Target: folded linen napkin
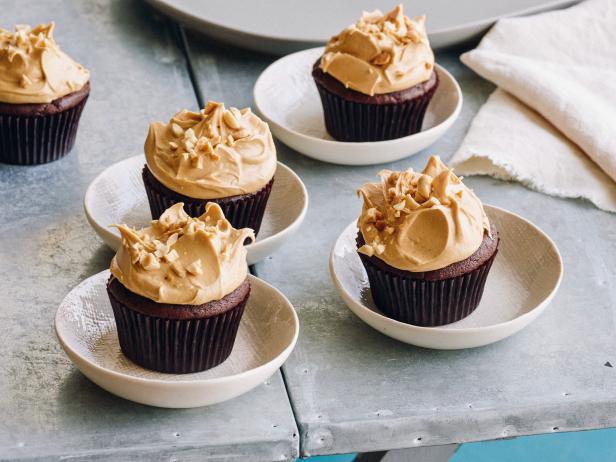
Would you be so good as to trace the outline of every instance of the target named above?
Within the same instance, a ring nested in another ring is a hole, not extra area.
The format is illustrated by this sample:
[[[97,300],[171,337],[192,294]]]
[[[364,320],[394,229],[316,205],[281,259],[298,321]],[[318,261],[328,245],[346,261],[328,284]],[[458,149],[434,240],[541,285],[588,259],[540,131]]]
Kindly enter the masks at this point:
[[[476,49],[462,55],[461,60],[473,70],[499,87],[477,114],[462,145],[451,160],[458,174],[484,174],[510,180],[516,180],[545,193],[565,197],[581,197],[589,200],[602,209],[616,212],[616,0],[588,0],[568,9],[527,17],[500,20],[487,34]]]

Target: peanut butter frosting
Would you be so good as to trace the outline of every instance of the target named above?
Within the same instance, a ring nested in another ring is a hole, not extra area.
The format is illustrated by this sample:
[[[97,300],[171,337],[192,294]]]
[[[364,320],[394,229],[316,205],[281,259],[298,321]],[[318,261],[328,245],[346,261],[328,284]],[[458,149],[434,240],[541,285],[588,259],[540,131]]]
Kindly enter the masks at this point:
[[[210,301],[221,299],[239,287],[247,277],[246,249],[243,244],[248,237],[254,241],[254,232],[250,229],[234,229],[225,218],[221,208],[216,203],[208,203],[204,214],[197,218],[191,218],[184,212],[183,203],[177,203],[165,211],[158,220],[152,221],[150,226],[140,230],[133,229],[125,225],[117,225],[122,237],[122,243],[111,264],[111,272],[128,290],[159,303],[190,305],[201,305]]]
[[[384,14],[380,11],[364,12],[361,19],[356,23],[348,27],[328,42],[320,62],[320,67],[322,71],[334,77],[348,88],[369,95],[389,93],[404,90],[426,81],[431,77],[434,65],[434,55],[429,43],[425,27],[425,16],[420,16],[410,19],[404,15],[402,5],[397,5],[389,14]]]
[[[13,104],[48,103],[81,89],[89,80],[89,72],[82,66],[74,61],[59,48],[53,37],[54,23],[45,25],[41,24],[33,28],[27,25],[17,25],[14,33],[0,28],[0,102]]]
[[[358,221],[358,226],[366,243],[358,251],[369,256],[375,255],[389,265],[398,269],[413,272],[422,272],[440,269],[469,257],[479,248],[484,238],[484,233],[490,233],[490,225],[480,200],[437,156],[432,156],[421,174],[410,169],[401,172],[384,170],[379,173],[380,183],[367,183],[357,191],[364,201],[363,209]]]
[[[210,101],[203,110],[197,113],[186,110],[179,111],[167,124],[155,122],[150,125],[145,145],[145,154],[148,167],[152,173],[162,184],[179,193],[196,199],[212,199],[257,192],[265,186],[273,177],[277,168],[276,151],[268,125],[253,113],[249,108],[239,109],[232,107],[226,110],[224,104]]]

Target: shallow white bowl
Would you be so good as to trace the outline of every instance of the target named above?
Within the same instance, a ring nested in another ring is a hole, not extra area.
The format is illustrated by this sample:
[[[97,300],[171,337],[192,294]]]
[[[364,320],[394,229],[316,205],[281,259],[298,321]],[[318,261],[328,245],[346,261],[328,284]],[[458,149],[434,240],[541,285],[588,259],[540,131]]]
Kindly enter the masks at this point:
[[[119,247],[121,240],[118,230],[110,226],[114,224],[126,224],[138,228],[147,226],[151,220],[150,210],[141,174],[145,161],[143,154],[123,160],[110,166],[94,179],[87,189],[84,199],[84,207],[87,219],[96,232],[108,246],[115,250]],[[287,166],[278,162],[274,184],[267,205],[261,228],[256,242],[246,245],[248,265],[256,263],[275,251],[296,232],[303,220],[308,206],[308,193],[301,179]]]
[[[70,359],[85,376],[104,389],[120,397],[147,405],[170,408],[186,408],[210,405],[234,398],[256,387],[273,375],[289,356],[297,341],[299,330],[299,322],[293,306],[280,291],[250,274],[251,294],[240,325],[232,353],[224,363],[207,371],[190,374],[165,374],[145,369],[133,363],[121,353],[113,314],[106,290],[109,271],[104,271],[85,280],[71,291],[62,302],[56,314],[55,323],[56,332],[61,345]]]
[[[422,131],[416,134],[392,140],[373,142],[342,142],[334,140],[326,131],[323,116],[323,111],[319,95],[311,74],[313,64],[322,53],[324,49],[319,47],[291,54],[278,60],[265,69],[256,82],[253,95],[256,110],[269,123],[272,133],[281,141],[298,152],[319,160],[332,163],[348,165],[370,165],[395,161],[419,152],[433,143],[450,128],[460,113],[463,99],[461,90],[457,82],[451,74],[437,64],[435,68],[440,78],[440,84],[426,111]]]
[[[520,216],[499,208],[486,205],[485,209],[490,220],[496,225],[501,239],[497,256],[489,274],[482,299],[477,309],[467,317],[457,322],[439,327],[421,327],[403,323],[386,317],[376,308],[372,299],[367,276],[356,250],[357,222],[351,223],[338,238],[330,255],[330,272],[337,290],[348,307],[361,319],[375,329],[397,340],[422,347],[438,349],[459,349],[483,346],[501,340],[518,332],[537,318],[553,298],[561,282],[563,271],[562,259],[554,242],[540,229]]]

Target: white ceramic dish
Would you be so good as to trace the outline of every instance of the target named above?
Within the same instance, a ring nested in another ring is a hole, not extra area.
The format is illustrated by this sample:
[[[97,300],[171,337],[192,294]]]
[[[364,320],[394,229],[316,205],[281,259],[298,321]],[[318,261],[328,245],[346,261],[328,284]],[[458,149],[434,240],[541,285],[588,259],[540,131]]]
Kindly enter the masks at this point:
[[[294,0],[249,2],[239,0],[147,0],[154,6],[175,19],[215,38],[241,47],[279,54],[283,54],[324,44],[330,37],[357,20],[362,10],[382,9],[385,13],[401,0],[335,0]],[[400,2],[405,5],[405,13],[412,16],[423,14],[427,15],[429,37],[433,48],[447,47],[478,37],[500,17],[528,15],[573,4],[577,0],[468,0],[461,2],[446,0],[409,0]]]
[[[281,292],[258,278],[250,276],[251,294],[240,325],[233,351],[227,360],[219,366],[204,372],[189,374],[165,374],[145,369],[133,363],[121,353],[113,314],[106,290],[109,271],[104,271],[85,280],[71,291],[62,302],[55,316],[55,327],[60,344],[70,359],[84,375],[107,391],[126,399],[147,405],[170,408],[187,408],[209,405],[232,399],[256,387],[273,375],[289,356],[298,338],[299,322],[293,306]]]
[[[316,86],[311,75],[312,66],[322,53],[323,48],[314,48],[286,56],[271,64],[259,77],[254,88],[255,109],[269,124],[272,132],[279,140],[299,152],[308,156],[322,161],[347,165],[369,165],[395,161],[416,153],[432,144],[450,128],[459,115],[462,105],[462,91],[452,75],[437,64],[436,69],[440,78],[440,84],[426,111],[422,131],[416,134],[392,140],[373,142],[340,142],[333,139],[326,131],[323,116],[323,110]]]
[[[119,232],[110,226],[114,224],[127,224],[138,228],[147,226],[151,220],[150,210],[141,175],[142,168],[145,162],[144,156],[140,155],[116,163],[105,170],[89,184],[84,199],[84,208],[88,221],[107,246],[117,251],[121,241]],[[308,206],[308,193],[301,179],[288,167],[278,161],[274,183],[257,241],[247,246],[247,258],[249,266],[256,263],[275,251],[296,232],[303,220]]]
[[[520,216],[499,208],[485,205],[485,209],[491,221],[497,226],[501,239],[498,253],[488,277],[483,297],[477,309],[469,316],[457,322],[441,327],[422,327],[406,324],[386,317],[375,307],[370,291],[366,273],[357,254],[355,240],[357,233],[356,222],[351,223],[338,238],[330,255],[330,272],[337,290],[348,307],[361,319],[375,329],[397,340],[422,347],[438,349],[459,349],[483,346],[501,340],[518,332],[537,318],[551,301],[561,282],[563,271],[562,259],[554,242],[540,229]]]

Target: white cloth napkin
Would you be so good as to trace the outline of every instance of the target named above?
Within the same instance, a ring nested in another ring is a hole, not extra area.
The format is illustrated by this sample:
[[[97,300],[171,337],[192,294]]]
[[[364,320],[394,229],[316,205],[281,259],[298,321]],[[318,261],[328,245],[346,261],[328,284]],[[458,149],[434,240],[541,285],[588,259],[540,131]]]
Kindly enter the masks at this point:
[[[460,148],[450,161],[460,175],[483,174],[520,182],[545,193],[565,197],[584,197],[602,209],[616,212],[616,0],[588,0],[568,9],[527,17],[500,20],[487,34],[476,49],[462,55],[461,60],[473,70],[499,87],[480,110]]]

